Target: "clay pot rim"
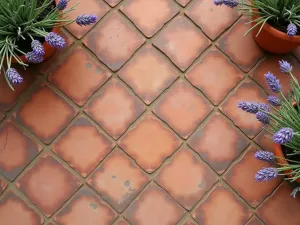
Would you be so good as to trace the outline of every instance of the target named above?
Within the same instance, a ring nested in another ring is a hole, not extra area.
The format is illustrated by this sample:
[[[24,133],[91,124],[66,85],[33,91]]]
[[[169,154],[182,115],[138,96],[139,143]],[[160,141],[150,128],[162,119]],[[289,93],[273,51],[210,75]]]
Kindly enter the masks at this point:
[[[285,33],[281,31],[278,30],[267,23],[265,23],[263,29],[270,34],[271,34],[276,37],[287,41],[294,42],[300,42],[300,35],[295,35],[297,36],[290,37]]]

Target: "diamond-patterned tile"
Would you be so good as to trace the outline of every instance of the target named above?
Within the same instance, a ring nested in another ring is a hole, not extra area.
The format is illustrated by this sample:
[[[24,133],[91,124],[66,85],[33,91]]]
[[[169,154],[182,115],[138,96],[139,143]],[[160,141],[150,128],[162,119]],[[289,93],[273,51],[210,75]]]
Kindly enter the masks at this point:
[[[237,199],[233,193],[223,186],[219,185],[213,191],[204,202],[200,204],[192,214],[192,215],[199,224],[220,225],[228,224],[233,225],[241,225],[247,222],[251,215],[251,211],[241,201]]]
[[[292,51],[293,55],[296,57],[297,57],[298,60],[300,60],[300,47],[298,47]]]
[[[128,91],[120,81],[114,79],[107,84],[101,91],[85,108],[85,112],[90,116],[110,135],[115,139],[119,138],[136,119],[144,112],[145,108],[144,104],[135,96]]]
[[[112,141],[103,134],[92,124],[84,117],[80,117],[71,125],[66,133],[52,146],[52,150],[56,153],[72,167],[77,171],[85,178],[90,172],[92,172],[99,163],[111,150],[115,145]]]
[[[274,147],[275,143],[274,143],[272,135],[267,132],[268,131],[263,130],[260,134],[256,136],[254,140],[263,150],[272,152],[274,149]]]
[[[262,220],[265,224],[284,225],[300,225],[300,216],[299,212],[300,202],[300,195],[298,194],[295,199],[290,195],[293,189],[288,182],[283,182],[280,186],[278,190],[265,202],[260,207],[258,210],[258,215]]]
[[[66,127],[75,116],[77,114],[77,110],[70,105],[65,100],[46,85],[43,85],[31,95],[31,98],[26,101],[18,110],[15,115],[16,119],[32,131],[39,139],[48,144]]]
[[[229,166],[241,153],[248,145],[249,143],[248,139],[239,131],[223,116],[219,113],[215,113],[213,117],[202,127],[194,133],[188,143],[189,146],[199,153],[202,159],[206,161],[212,168],[220,174],[222,174]]]
[[[243,71],[247,72],[253,68],[259,60],[264,56],[263,52],[256,44],[251,35],[244,36],[245,33],[251,28],[251,24],[244,24],[248,22],[246,19],[242,18],[221,38],[217,45],[225,54],[229,56],[231,60],[239,66]]]
[[[130,26],[128,22],[116,12],[113,12],[92,31],[89,34],[84,40],[85,45],[104,63],[112,70],[115,71],[119,70],[120,68],[133,54],[145,41],[145,40],[134,28]]]
[[[87,187],[83,187],[83,188],[79,190],[69,203],[60,210],[60,212],[56,214],[54,218],[56,222],[62,225],[111,225],[116,218],[117,218],[117,214],[103,201],[97,195],[90,191]]]
[[[217,177],[207,165],[200,161],[194,156],[190,150],[182,148],[179,152],[178,151],[170,163],[164,166],[157,177],[155,179],[159,185],[163,188],[178,202],[187,209],[190,210],[217,181]]]
[[[185,14],[195,22],[210,39],[214,40],[229,27],[239,18],[239,14],[237,10],[233,10],[229,7],[216,7],[214,1],[208,0],[204,0],[202,1],[196,1],[189,5],[187,9]]]
[[[193,23],[183,16],[178,16],[169,23],[154,42],[154,45],[167,55],[182,71],[185,71],[200,54],[210,45],[210,41],[206,37]]]
[[[2,194],[7,187],[8,185],[6,181],[0,177],[0,196]]]
[[[84,14],[93,14],[97,16],[98,20],[98,21],[109,11],[109,7],[101,1],[99,0],[83,0],[78,6],[77,4],[76,10],[67,13],[68,17],[66,19],[73,20],[78,16]],[[78,39],[82,38],[89,30],[95,26],[95,24],[81,27],[75,23],[66,26],[66,29],[69,31]],[[69,6],[65,9],[67,10],[69,9],[78,3],[78,1],[76,0],[69,0],[68,5]]]
[[[0,224],[3,225],[16,225],[20,224],[25,225],[39,225],[43,224],[44,221],[42,217],[30,206],[28,202],[25,202],[19,197],[12,192],[10,191],[1,199],[0,200]]]
[[[134,91],[146,104],[150,104],[154,100],[167,88],[172,84],[172,83],[179,75],[173,66],[166,60],[161,56],[155,48],[150,45],[148,45],[138,53],[133,60],[128,63],[119,73],[119,77],[127,83]]]
[[[176,0],[176,2],[178,2],[181,6],[185,7],[191,0]]]
[[[160,100],[153,110],[155,114],[159,116],[163,120],[172,128],[185,139],[190,135],[212,110],[212,107],[206,99],[201,96],[192,88],[187,85],[184,81],[180,80],[172,86],[171,90]]]
[[[281,178],[276,179],[268,182],[257,182],[255,179],[255,175],[257,171],[265,167],[272,167],[273,163],[264,162],[254,158],[255,151],[260,150],[253,146],[251,146],[247,151],[247,152],[239,161],[235,162],[233,166],[224,176],[224,178],[229,185],[243,198],[248,202],[251,206],[256,207],[264,200],[266,196],[270,195],[274,189],[278,186],[281,181]]]
[[[122,150],[116,149],[109,157],[100,167],[96,169],[92,176],[88,178],[87,182],[97,191],[101,194],[101,196],[113,206],[117,211],[122,212],[142,189],[143,189],[149,180],[149,178],[136,166],[131,162],[126,154],[121,151]]]
[[[126,211],[125,216],[132,224],[137,225],[173,225],[177,223],[181,218],[184,214],[183,208],[177,204],[174,200],[169,197],[168,194],[156,185],[152,184],[145,189],[142,193]]]
[[[234,124],[244,131],[250,138],[254,138],[259,132],[262,128],[262,124],[256,119],[255,115],[245,112],[238,108],[237,105],[239,101],[246,101],[255,102],[266,103],[267,96],[263,90],[257,86],[254,82],[250,80],[246,80],[235,92],[230,95],[226,102],[222,104],[219,108],[222,112],[232,120]]]
[[[4,113],[0,111],[0,122],[5,118],[5,114]]]
[[[252,217],[246,225],[263,225],[261,221],[255,217]]]
[[[197,225],[197,224],[190,220],[186,221],[183,225]]]
[[[196,87],[204,93],[212,102],[215,105],[219,104],[223,100],[230,90],[236,86],[238,82],[242,80],[244,76],[242,72],[233,64],[219,51],[214,48],[212,49],[186,74],[186,78]]]
[[[126,0],[120,8],[121,11],[135,24],[138,29],[142,31],[145,36],[151,37],[162,28],[165,23],[166,23],[177,14],[179,10],[173,0],[163,0],[165,1],[157,0]]]
[[[130,225],[126,220],[122,219],[120,220],[115,224],[118,225]]]
[[[144,119],[140,121],[137,125],[121,138],[118,144],[128,154],[135,159],[136,162],[145,170],[150,173],[155,171],[167,157],[168,157],[181,145],[181,141],[172,131],[168,129],[156,118],[152,115],[148,114]]]
[[[106,70],[95,60],[85,51],[80,47],[76,47],[66,59],[61,60],[57,68],[50,74],[49,79],[54,85],[62,91],[68,96],[77,104],[81,106],[87,101],[89,97],[103,85],[111,75],[107,70]],[[76,67],[73,66],[76,65]]]
[[[106,2],[112,7],[114,7],[122,1],[123,0],[103,0]]]
[[[80,180],[76,177],[60,163],[50,155],[46,154],[31,168],[17,181],[16,185],[22,193],[26,195],[30,201],[40,209],[42,213],[49,217],[61,207],[65,201],[69,199],[75,192],[81,184]]]

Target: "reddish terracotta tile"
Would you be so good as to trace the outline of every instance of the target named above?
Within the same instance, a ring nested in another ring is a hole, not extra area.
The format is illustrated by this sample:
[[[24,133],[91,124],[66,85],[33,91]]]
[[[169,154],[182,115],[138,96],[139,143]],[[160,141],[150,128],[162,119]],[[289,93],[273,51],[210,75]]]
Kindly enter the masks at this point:
[[[4,113],[0,111],[0,122],[5,118],[5,114]]]
[[[162,162],[174,152],[180,145],[181,141],[173,132],[168,129],[158,120],[152,115],[148,114],[144,119],[140,121],[137,125],[121,138],[118,144],[124,150],[132,157],[133,157],[138,164],[149,173],[153,172],[160,166]]]
[[[272,92],[269,88],[265,80],[264,76],[267,72],[271,72],[279,79],[281,84],[283,87],[283,93],[286,94],[290,89],[289,81],[292,80],[290,76],[281,72],[280,69],[279,64],[279,60],[285,60],[291,63],[293,67],[293,74],[299,81],[300,77],[300,65],[297,59],[294,57],[290,55],[285,55],[287,56],[270,56],[260,63],[250,75],[253,79],[257,81],[269,94],[272,94]]]
[[[225,225],[223,224],[238,225],[245,224],[251,216],[251,211],[241,202],[233,195],[233,193],[224,187],[219,185],[208,197],[204,202],[200,204],[192,214],[192,215],[199,224],[216,225]]]
[[[185,7],[191,0],[176,0],[176,2],[178,2],[181,6]]]
[[[161,33],[158,38],[154,41],[154,45],[162,51],[184,72],[192,63],[210,44],[210,42],[200,30],[190,21],[186,18],[182,16],[178,16],[170,22],[167,26]]]
[[[45,224],[47,225],[56,225],[52,222],[48,222],[48,223]]]
[[[188,145],[198,152],[202,159],[204,160],[214,169],[221,175],[229,166],[241,153],[248,145],[249,143],[248,139],[243,135],[235,128],[231,124],[226,118],[219,113],[215,113],[213,117],[202,127],[193,134],[191,138],[188,142]]]
[[[31,96],[17,111],[15,115],[16,119],[33,132],[39,139],[48,144],[64,129],[77,114],[77,110],[70,105],[61,97],[50,88],[44,84],[36,90]]]
[[[174,1],[170,0],[163,0],[165,1],[157,0],[126,0],[120,9],[136,26],[140,30],[148,37],[151,37],[161,29],[165,23],[166,23],[177,14],[179,10]]]
[[[57,214],[54,216],[55,221],[61,225],[72,225],[76,224],[81,225],[81,224],[90,225],[111,225],[116,218],[117,218],[117,214],[103,201],[95,194],[91,192],[88,188],[84,187],[79,190],[69,203]]]
[[[243,73],[222,54],[214,48],[212,49],[186,74],[186,78],[196,87],[204,93],[212,102],[215,106],[221,102],[231,89],[235,87],[244,77]]]
[[[239,14],[237,10],[233,10],[229,7],[216,7],[214,1],[208,0],[202,1],[196,1],[188,6],[185,14],[193,20],[210,39],[214,40],[229,27],[239,18]]]
[[[2,194],[7,187],[8,185],[6,181],[0,177],[0,196]]]
[[[196,223],[192,222],[194,221],[189,220],[187,221],[182,225],[196,225]]]
[[[130,225],[128,222],[123,219],[119,220],[116,224],[117,225]]]
[[[282,179],[280,178],[267,182],[257,182],[255,179],[255,175],[257,171],[265,167],[270,167],[274,164],[270,163],[261,161],[254,158],[254,154],[258,149],[252,145],[247,151],[247,152],[240,160],[236,162],[230,170],[224,176],[224,178],[229,185],[243,198],[253,207],[257,207],[267,196],[271,194],[274,189],[278,186]]]
[[[167,88],[172,84],[172,83],[179,75],[172,65],[159,54],[151,45],[148,45],[136,55],[134,59],[127,64],[119,73],[119,77],[127,83],[134,91],[146,104],[150,104],[154,100]]]
[[[0,200],[0,224],[3,225],[15,225],[19,224],[26,225],[38,225],[43,224],[44,221],[42,217],[39,215],[37,213],[32,207],[30,207],[28,202],[25,202],[19,197],[12,192],[10,191],[1,199]]]
[[[196,128],[205,118],[212,110],[212,106],[208,102],[206,99],[201,96],[192,88],[187,85],[184,81],[180,80],[172,86],[171,90],[160,100],[153,110],[155,114],[159,116],[163,120],[179,134],[186,139]]]
[[[13,181],[21,172],[38,154],[42,150],[41,146],[37,144],[30,138],[12,121],[9,120],[2,123],[0,129],[0,141],[1,145],[0,150],[0,173],[8,179],[8,180]]]
[[[31,168],[17,181],[16,185],[20,190],[23,193],[28,197],[30,201],[40,209],[42,213],[49,217],[59,208],[63,205],[63,203],[71,197],[79,187],[81,183],[74,175],[61,164],[51,156],[46,154]]]
[[[300,60],[300,47],[298,47],[292,51],[293,55],[296,57],[297,57],[298,60]]]
[[[243,101],[257,102],[266,103],[266,99],[267,97],[264,91],[259,88],[254,82],[250,80],[246,80],[235,92],[230,95],[226,102],[222,104],[219,108],[222,112],[232,120],[235,124],[237,126],[245,132],[250,138],[254,138],[258,134],[262,128],[262,124],[256,119],[255,115],[247,113],[243,111],[237,107],[238,102]]]
[[[72,167],[77,171],[85,178],[90,172],[92,172],[102,159],[111,151],[115,144],[103,134],[92,124],[84,117],[80,117],[71,125],[66,133],[52,146],[52,150],[56,153]]]
[[[123,0],[103,0],[108,3],[106,4],[108,4],[112,7],[114,7],[122,1]]]
[[[246,225],[263,225],[263,224],[258,218],[254,217],[252,217]]]
[[[177,223],[181,218],[184,214],[184,210],[172,199],[168,196],[169,195],[155,184],[151,184],[146,190],[142,192],[142,193],[129,208],[125,211],[125,216],[132,224],[137,225],[173,225]]]
[[[265,224],[284,225],[296,225],[300,224],[300,216],[299,212],[300,202],[300,198],[299,193],[295,199],[290,195],[293,189],[288,182],[282,183],[277,191],[267,201],[263,203],[258,210],[258,215],[262,220]]]
[[[84,0],[84,2],[81,2],[76,8],[76,10],[69,12],[68,15],[67,19],[72,20],[73,20],[78,16],[84,14],[93,14],[97,16],[98,20],[98,21],[109,11],[109,7],[101,1],[95,0]],[[89,30],[95,26],[95,24],[81,27],[75,23],[66,26],[66,29],[69,31],[78,39],[82,38]],[[66,9],[67,10],[69,9],[78,3],[78,1],[76,0],[70,0]]]
[[[155,179],[161,187],[165,189],[174,199],[187,209],[190,210],[217,181],[217,176],[212,172],[210,168],[200,161],[192,154],[190,150],[182,148],[174,157],[171,162],[163,167],[159,174]]]
[[[92,31],[84,40],[85,45],[104,63],[112,70],[115,71],[119,70],[120,68],[146,40],[133,28],[128,24],[126,20],[117,13],[113,12]]]
[[[262,149],[268,151],[273,152],[275,143],[274,144],[273,139],[271,135],[271,133],[270,135],[267,131],[263,130],[259,135],[258,134],[254,140],[261,148],[262,146]]]
[[[103,85],[111,75],[107,70],[106,70],[95,60],[85,51],[80,47],[76,47],[66,59],[61,61],[56,69],[50,74],[49,79],[55,86],[61,90],[68,96],[77,104],[81,106],[87,101],[89,97]],[[73,66],[76,65],[76,67]]]
[[[95,190],[99,192],[101,196],[113,206],[118,212],[122,212],[142,189],[144,188],[149,179],[141,170],[130,161],[126,154],[121,151],[117,149],[109,157],[92,175],[87,181]]]
[[[263,52],[256,44],[251,35],[244,36],[245,34],[251,26],[251,24],[244,24],[248,22],[246,19],[242,18],[230,29],[228,33],[223,36],[220,40],[217,45],[225,54],[229,56],[231,60],[239,66],[243,71],[247,72],[253,68],[259,60],[264,56]]]
[[[124,87],[120,81],[113,79],[101,91],[85,108],[85,112],[89,115],[111,136],[116,139],[120,137],[127,129],[145,110],[145,106],[137,97],[133,95]]]

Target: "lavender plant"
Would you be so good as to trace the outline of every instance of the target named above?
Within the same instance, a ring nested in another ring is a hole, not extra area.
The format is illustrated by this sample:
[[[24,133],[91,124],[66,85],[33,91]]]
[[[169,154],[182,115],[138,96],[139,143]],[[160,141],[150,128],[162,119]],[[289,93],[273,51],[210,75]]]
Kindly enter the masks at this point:
[[[43,62],[43,57],[45,53],[42,42],[46,41],[51,46],[57,48],[62,48],[67,44],[63,37],[51,31],[54,27],[61,27],[75,22],[80,26],[86,26],[94,23],[97,21],[97,17],[93,14],[87,15],[86,14],[78,16],[74,21],[67,18],[68,13],[74,10],[78,4],[78,3],[66,10],[69,0],[59,0],[56,5],[54,0],[6,0],[4,1],[0,1],[0,74],[2,73],[11,89],[14,91],[13,84],[17,84],[22,83],[23,78],[13,66],[12,61],[15,61],[24,67],[29,66],[21,60],[21,56],[24,55],[29,63],[39,63]],[[29,45],[29,51],[25,50],[27,45]]]
[[[254,16],[255,19],[250,22],[257,22],[252,28],[248,30],[246,34],[247,34],[253,29],[258,26],[261,26],[257,35],[259,35],[260,32],[265,23],[268,23],[272,26],[281,31],[286,32],[288,36],[294,36],[298,34],[298,29],[300,26],[300,0],[214,0],[215,5],[219,6],[223,5],[227,6],[231,8],[237,7],[244,15],[249,16]]]
[[[256,173],[255,178],[258,181],[268,181],[274,179],[278,176],[287,174],[291,176],[284,178],[292,183],[300,177],[300,97],[300,86],[298,81],[294,76],[292,72],[293,68],[291,64],[283,60],[278,62],[282,73],[290,75],[291,79],[290,83],[291,91],[285,96],[282,91],[282,86],[277,78],[270,71],[264,75],[269,88],[274,94],[267,97],[269,105],[255,102],[247,102],[243,101],[238,103],[238,108],[244,111],[255,115],[258,120],[264,125],[264,129],[273,136],[273,141],[277,144],[281,145],[284,151],[285,159],[288,163],[286,164],[280,163],[276,163],[276,158],[281,159],[270,152],[260,150],[255,153],[254,157],[259,160],[275,163],[273,167],[263,168]],[[300,188],[296,188],[291,195],[295,197]]]

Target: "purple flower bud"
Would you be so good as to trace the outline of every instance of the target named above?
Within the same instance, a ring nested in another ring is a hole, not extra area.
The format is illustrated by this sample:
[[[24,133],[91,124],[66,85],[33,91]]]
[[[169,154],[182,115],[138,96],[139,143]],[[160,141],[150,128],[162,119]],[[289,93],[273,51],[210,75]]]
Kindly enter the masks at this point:
[[[36,40],[33,40],[31,44],[31,47],[35,55],[42,56],[46,55],[45,54],[44,48],[40,41]]]
[[[291,37],[296,35],[297,33],[297,26],[294,24],[290,23],[287,28],[287,35]]]
[[[264,124],[269,124],[270,120],[270,118],[267,114],[263,112],[264,111],[266,112],[269,112],[270,110],[268,105],[264,104],[260,104],[259,108],[261,109],[259,110],[264,110],[262,111],[258,111],[256,114],[256,118],[259,119],[257,120]]]
[[[223,0],[223,4],[231,8],[233,8],[237,6],[238,4],[237,0]]]
[[[81,26],[86,26],[91,24],[96,23],[97,19],[97,16],[92,14],[88,15],[83,14],[83,15],[78,16],[76,19],[76,23]]]
[[[292,140],[294,133],[293,129],[289,128],[283,128],[278,131],[278,132],[274,134],[273,139],[275,143],[280,144],[285,144]]]
[[[259,160],[271,162],[273,162],[275,158],[275,155],[271,152],[259,150],[260,151],[258,151],[254,154],[254,158],[258,159]]]
[[[278,176],[278,172],[276,168],[270,167],[268,168],[264,168],[258,171],[255,176],[256,181],[260,181],[258,182],[264,181],[268,181],[274,179]]]
[[[281,103],[280,99],[275,96],[270,96],[272,95],[268,96],[268,102],[274,106],[277,107],[275,106],[280,106],[281,104]]]
[[[57,34],[53,32],[50,32],[46,35],[45,40],[50,46],[58,48],[62,48],[65,47],[66,43],[65,39],[60,36]]]
[[[222,5],[224,0],[214,0],[214,4],[218,6]]]
[[[250,113],[254,114],[258,112],[260,105],[259,103],[254,102],[250,102],[240,101],[242,102],[238,102],[238,108],[242,109],[242,110],[247,112]]]
[[[37,64],[43,62],[43,56],[37,55],[33,52],[28,52],[25,56],[27,60],[29,63],[33,63]]]
[[[276,78],[272,73],[268,72],[269,73],[265,74],[265,78],[268,85],[271,90],[275,93],[279,93],[281,91],[282,87],[279,82],[280,81],[276,79]]]
[[[68,1],[69,0],[59,0],[59,1],[56,6],[57,9],[61,11],[65,9],[67,7]]]
[[[21,76],[17,71],[17,70],[13,68],[9,68],[6,72],[6,76],[8,79],[12,84],[19,84],[23,82],[23,78]]]
[[[279,62],[280,67],[281,71],[281,72],[285,73],[289,73],[292,72],[293,67],[292,66],[291,64],[286,61],[282,60],[280,61]]]

